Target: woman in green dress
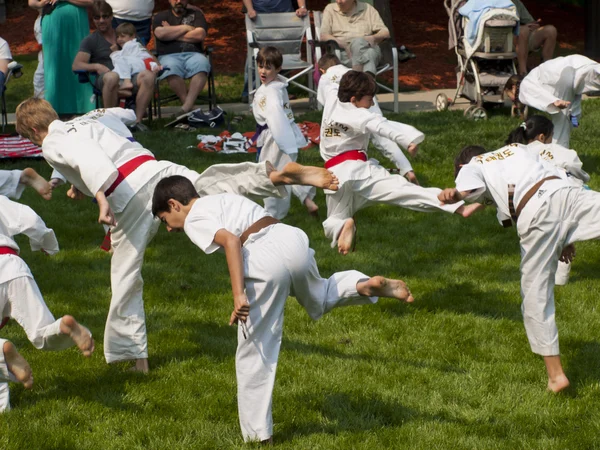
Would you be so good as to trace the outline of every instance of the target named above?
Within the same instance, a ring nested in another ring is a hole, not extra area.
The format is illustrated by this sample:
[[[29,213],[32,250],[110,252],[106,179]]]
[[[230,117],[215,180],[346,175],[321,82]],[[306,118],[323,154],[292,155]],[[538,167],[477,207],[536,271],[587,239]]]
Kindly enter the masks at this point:
[[[71,67],[81,41],[89,34],[89,21],[86,7],[92,6],[93,0],[55,0],[50,2],[51,11],[43,16],[42,25],[42,36],[45,71],[45,97],[51,104],[58,114],[66,116],[76,114],[83,114],[95,108],[95,99],[93,95],[92,86],[88,83],[80,84],[77,76],[73,74]]]

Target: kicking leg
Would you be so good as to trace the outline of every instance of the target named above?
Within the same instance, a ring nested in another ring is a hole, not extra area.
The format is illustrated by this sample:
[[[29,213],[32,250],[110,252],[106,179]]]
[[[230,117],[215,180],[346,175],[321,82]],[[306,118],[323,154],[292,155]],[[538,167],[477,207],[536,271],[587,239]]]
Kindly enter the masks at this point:
[[[19,182],[20,183],[31,187],[39,193],[45,200],[50,200],[52,195],[52,189],[50,184],[40,175],[32,168],[26,168],[22,171]]]
[[[62,317],[60,324],[60,329],[61,333],[68,335],[75,343],[85,357],[90,357],[94,349],[94,341],[89,330],[81,325],[70,315],[67,315]]]
[[[380,276],[376,276],[364,281],[360,281],[357,285],[357,290],[359,294],[366,296],[371,296],[395,298],[411,304],[415,300],[405,282],[398,280],[390,279]]]
[[[30,389],[33,385],[33,378],[32,371],[28,363],[19,353],[14,345],[10,341],[2,340],[0,338],[0,341],[4,341],[2,348],[4,355],[4,360],[9,371],[20,384],[21,382],[26,389]]]
[[[274,170],[269,173],[269,177],[274,185],[305,185],[314,186],[318,188],[333,190],[337,190],[339,184],[336,176],[331,172],[326,169],[310,166],[304,166],[295,162],[290,162],[284,166],[282,170]]]

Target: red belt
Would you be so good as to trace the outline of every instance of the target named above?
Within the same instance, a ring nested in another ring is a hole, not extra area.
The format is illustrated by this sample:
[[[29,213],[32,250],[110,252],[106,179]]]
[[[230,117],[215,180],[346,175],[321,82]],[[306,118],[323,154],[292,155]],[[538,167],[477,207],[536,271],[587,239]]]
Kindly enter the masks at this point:
[[[0,245],[0,255],[7,254],[18,256],[18,252],[15,250],[9,247],[1,247]]]
[[[328,169],[349,160],[356,160],[367,161],[367,157],[364,151],[357,150],[349,150],[334,157],[325,162],[324,167]]]
[[[148,155],[142,155],[132,159],[124,164],[118,168],[118,176],[111,186],[105,191],[105,196],[108,197],[121,183],[128,176],[144,163],[148,161],[155,160],[154,156]]]
[[[151,64],[153,62],[155,62],[153,58],[145,58],[143,61],[147,70],[152,71]]]

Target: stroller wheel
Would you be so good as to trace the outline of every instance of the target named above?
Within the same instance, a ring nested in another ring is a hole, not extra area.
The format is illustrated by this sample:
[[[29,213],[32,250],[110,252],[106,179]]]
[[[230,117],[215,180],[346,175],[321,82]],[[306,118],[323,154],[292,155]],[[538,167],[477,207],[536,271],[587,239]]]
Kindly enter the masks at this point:
[[[464,110],[463,115],[466,118],[470,118],[473,110],[478,106],[475,105],[471,105],[466,109]]]
[[[470,118],[475,121],[482,120],[487,120],[488,116],[486,111],[484,108],[480,107],[476,106],[478,107],[474,107],[470,114]]]
[[[435,104],[436,106],[437,111],[443,111],[447,110],[450,102],[448,97],[444,94],[442,93],[437,95]]]

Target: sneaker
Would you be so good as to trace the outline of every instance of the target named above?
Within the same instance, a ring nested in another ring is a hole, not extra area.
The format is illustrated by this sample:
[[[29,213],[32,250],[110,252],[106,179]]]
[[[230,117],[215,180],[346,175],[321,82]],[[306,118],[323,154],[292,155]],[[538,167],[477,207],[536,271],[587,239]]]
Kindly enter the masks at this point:
[[[566,285],[568,283],[570,270],[571,270],[571,263],[566,263],[559,261],[558,264],[557,270],[555,274],[555,285],[560,286]]]
[[[131,130],[135,132],[148,132],[149,130],[149,128],[145,125],[142,123],[140,122],[130,127]]]

